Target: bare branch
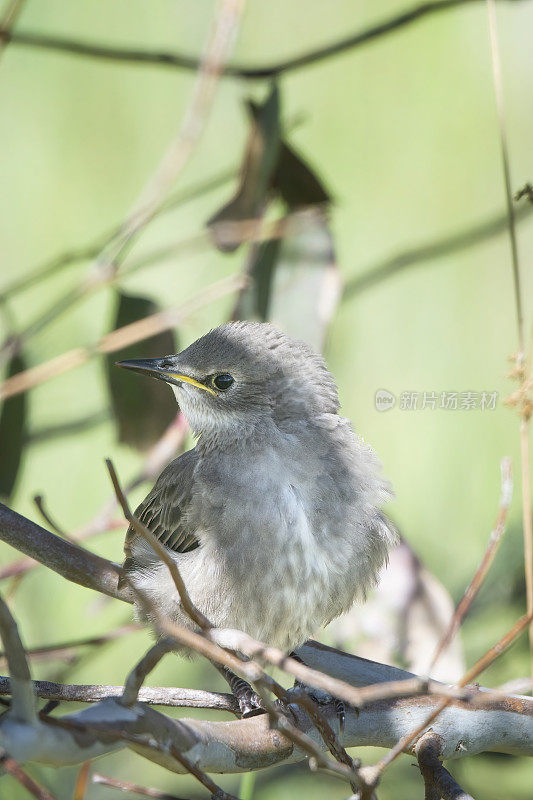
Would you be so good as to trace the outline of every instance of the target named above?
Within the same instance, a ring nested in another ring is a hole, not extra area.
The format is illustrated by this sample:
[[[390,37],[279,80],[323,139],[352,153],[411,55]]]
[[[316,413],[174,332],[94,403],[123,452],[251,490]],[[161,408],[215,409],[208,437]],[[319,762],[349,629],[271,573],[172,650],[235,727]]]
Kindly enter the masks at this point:
[[[78,773],[73,795],[73,800],[85,800],[86,793],[92,761],[88,760],[83,763]]]
[[[126,495],[145,481],[155,480],[169,461],[176,456],[184,440],[188,430],[188,424],[183,414],[179,411],[175,418],[170,424],[161,437],[148,452],[142,465],[134,478],[128,482],[125,491]],[[111,501],[106,503],[94,516],[89,522],[74,531],[71,538],[79,542],[117,526],[122,527],[127,523],[113,519],[117,503],[115,496]],[[0,580],[16,576],[21,576],[40,563],[28,557],[11,563],[0,569]]]
[[[136,703],[143,684],[148,674],[154,669],[164,656],[171,652],[174,647],[173,641],[168,639],[160,639],[153,645],[131,671],[125,683],[121,701],[126,706],[131,706]]]
[[[449,772],[443,766],[439,758],[442,743],[439,736],[431,732],[427,732],[419,740],[416,746],[416,753],[420,770],[426,787],[426,800],[475,800],[472,796],[463,791]]]
[[[46,718],[42,726],[61,726],[63,735],[69,735],[64,726],[69,725],[76,731],[92,730],[103,748],[106,735],[107,747],[112,750],[109,735],[119,736],[121,730],[137,738],[129,744],[135,751],[175,772],[184,772],[183,768],[169,751],[154,753],[142,737],[173,743],[187,758],[195,760],[201,770],[207,772],[243,772],[283,762],[295,763],[308,755],[302,748],[293,745],[281,732],[271,729],[266,715],[228,722],[216,722],[184,719],[172,720],[141,703],[126,709],[115,698],[60,719]],[[443,742],[441,758],[459,758],[488,750],[533,756],[533,708],[531,702],[515,701],[474,709],[463,701],[453,701],[431,727]],[[380,701],[359,711],[347,709],[345,730],[342,742],[345,747],[356,746],[392,747],[399,735],[409,732],[414,725],[424,721],[440,701],[427,697],[421,698]],[[52,764],[72,763],[75,752],[66,739],[63,751],[45,749],[44,753],[37,751],[34,760]],[[323,748],[322,738],[307,714],[292,706],[295,727]],[[323,710],[330,725],[336,726],[336,710],[329,705]],[[79,761],[87,759],[86,752],[78,752]],[[44,745],[44,733],[36,747]]]
[[[345,283],[342,299],[347,299],[405,270],[418,266],[422,266],[428,262],[442,258],[447,255],[462,251],[467,249],[507,231],[508,227],[508,218],[505,212],[471,225],[464,230],[403,251],[398,254],[382,259]],[[533,205],[528,204],[516,211],[516,222],[521,221],[530,217],[533,212]]]
[[[39,784],[24,771],[15,759],[14,759],[0,747],[0,766],[26,789],[28,793],[38,800],[56,800],[56,798],[46,789]]]
[[[69,580],[80,585],[127,602],[131,602],[131,593],[127,588],[118,590],[118,581],[123,572],[119,566],[61,538],[43,528],[0,503],[0,539],[33,558]]]
[[[226,711],[236,715],[240,715],[238,704],[233,695],[208,692],[201,690],[161,687],[142,687],[138,694],[138,701],[153,705],[171,707],[198,708]],[[33,681],[32,685],[34,694],[40,698],[63,702],[97,703],[108,698],[119,698],[123,691],[123,686],[89,685],[62,684],[46,681]],[[11,679],[0,675],[0,695],[11,695]]]
[[[194,622],[203,630],[213,627],[207,618],[192,602],[176,562],[170,555],[168,550],[132,513],[126,498],[120,486],[119,480],[111,460],[106,458],[106,463],[118,501],[122,508],[125,517],[139,535],[151,546],[155,553],[167,567],[173,580],[183,608],[190,618]]]
[[[81,647],[101,646],[106,643],[117,639],[129,634],[140,630],[141,626],[136,623],[128,623],[119,626],[107,632],[97,636],[71,640],[64,642],[55,643],[26,649],[26,656],[30,659],[36,656],[51,656],[49,658],[67,656]],[[5,659],[5,653],[0,652],[0,659]]]
[[[10,0],[3,16],[0,22],[0,58],[9,42],[9,36],[22,10],[25,0]]]
[[[507,457],[501,460],[501,493],[499,507],[495,524],[490,536],[488,546],[481,562],[473,578],[467,588],[450,621],[448,628],[438,645],[427,673],[431,673],[438,659],[448,646],[457,632],[480,589],[494,559],[505,531],[507,513],[512,499],[513,487],[511,460]]]
[[[4,381],[0,386],[0,398],[6,398],[21,393],[65,372],[80,366],[96,355],[111,353],[163,331],[178,326],[189,316],[203,306],[225,295],[239,290],[243,285],[243,277],[238,275],[229,277],[211,285],[199,293],[191,300],[179,306],[161,311],[106,334],[94,346],[73,349],[37,366],[19,373]]]
[[[470,683],[512,644],[517,637],[531,621],[531,615],[526,614],[518,620],[516,624],[492,647],[468,670],[457,685],[463,687]],[[400,738],[397,742],[379,762],[376,766],[377,773],[381,774],[386,767],[396,759],[398,755],[411,745],[423,731],[437,719],[444,709],[450,705],[451,700],[445,698],[438,701],[437,706],[425,720],[409,733]]]
[[[380,37],[394,32],[431,14],[476,2],[476,0],[436,0],[432,2],[425,2],[413,8],[331,44],[278,63],[261,67],[254,67],[246,65],[229,65],[224,68],[222,75],[250,80],[267,79],[318,63],[364,45]],[[49,36],[27,32],[7,34],[0,29],[0,35],[17,45],[25,46],[118,62],[194,71],[199,67],[198,59],[178,53],[121,48],[85,42],[54,36]],[[507,0],[514,3],[518,0]]]
[[[0,595],[0,633],[5,650],[8,665],[11,677],[11,693],[12,697],[10,711],[12,717],[30,725],[36,721],[36,706],[32,686],[30,673],[25,653],[15,621],[12,616],[7,605]]]
[[[91,780],[93,784],[101,785],[116,789],[122,792],[136,794],[156,800],[184,800],[174,795],[169,795],[168,793],[149,787],[142,786],[120,779],[113,778],[109,776],[105,776],[99,773],[93,773]]]

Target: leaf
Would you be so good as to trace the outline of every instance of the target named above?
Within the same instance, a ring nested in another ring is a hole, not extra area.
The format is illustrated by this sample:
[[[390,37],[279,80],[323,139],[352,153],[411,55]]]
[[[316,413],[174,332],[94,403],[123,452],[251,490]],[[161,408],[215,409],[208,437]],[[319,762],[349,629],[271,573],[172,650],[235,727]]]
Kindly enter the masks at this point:
[[[170,330],[155,335],[141,342],[123,349],[107,356],[105,360],[107,380],[113,413],[118,429],[118,440],[140,450],[146,450],[160,438],[177,413],[176,401],[170,388],[162,382],[151,378],[141,376],[116,367],[114,362],[134,358],[153,358],[176,353],[177,349],[176,337]],[[131,295],[118,291],[113,330],[148,316],[158,311],[158,306],[151,300],[144,297]]]
[[[234,196],[214,215],[208,220],[207,224],[211,231],[215,245],[224,252],[234,252],[241,243],[241,238],[218,235],[217,230],[223,231],[224,223],[231,223],[258,218],[261,214],[271,185],[273,172],[277,165],[280,141],[279,102],[279,94],[275,85],[264,103],[260,105],[248,100],[248,106],[251,116],[251,125],[245,154],[241,170],[239,186]]]
[[[270,240],[252,248],[248,270],[251,282],[241,290],[233,315],[233,319],[257,319],[261,321],[267,320],[269,316],[270,300],[275,267],[278,259],[281,243],[280,239]]]
[[[10,497],[15,486],[21,462],[26,426],[27,398],[25,392],[5,399],[0,414],[0,496],[6,498]],[[7,371],[8,378],[26,369],[25,361],[21,355],[14,355],[10,360]]]
[[[282,141],[277,166],[273,178],[273,188],[277,190],[282,198],[290,209],[311,205],[330,203],[332,198],[321,181],[315,173],[295,150],[284,141]]]
[[[328,328],[339,301],[341,292],[341,278],[336,264],[333,240],[326,215],[320,207],[298,212],[298,226],[294,225],[294,232],[282,240],[271,289],[269,316],[272,322],[279,325],[290,335],[304,339],[319,353],[324,349]]]

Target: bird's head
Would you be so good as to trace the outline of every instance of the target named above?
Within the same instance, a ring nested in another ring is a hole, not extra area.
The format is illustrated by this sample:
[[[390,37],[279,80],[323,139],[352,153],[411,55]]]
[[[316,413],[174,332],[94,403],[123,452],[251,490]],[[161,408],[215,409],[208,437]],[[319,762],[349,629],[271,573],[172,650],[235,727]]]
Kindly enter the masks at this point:
[[[339,409],[336,386],[321,357],[314,353],[305,343],[292,339],[268,323],[238,321],[224,324],[201,337],[180,353],[156,359],[139,359],[117,362],[117,365],[165,381],[172,386],[179,404],[193,430],[199,434],[219,433],[223,431],[239,436],[244,430],[263,424],[293,419],[298,420],[317,413],[335,413]]]

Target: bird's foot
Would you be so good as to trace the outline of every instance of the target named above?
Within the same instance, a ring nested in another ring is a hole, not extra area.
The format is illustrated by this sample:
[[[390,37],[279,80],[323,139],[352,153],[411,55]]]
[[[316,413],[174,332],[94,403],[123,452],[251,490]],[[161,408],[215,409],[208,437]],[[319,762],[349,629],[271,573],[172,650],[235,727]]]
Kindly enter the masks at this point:
[[[215,665],[219,671],[224,677],[237,701],[240,709],[242,718],[247,718],[266,713],[261,703],[261,699],[249,684],[226,667],[218,665]]]
[[[242,719],[253,717],[266,712],[262,705],[260,697],[246,681],[239,679],[241,686],[232,690],[238,702],[241,712]]]
[[[328,693],[322,690],[311,687],[297,680],[292,688],[288,690],[288,695],[294,698],[293,702],[297,704],[303,692],[320,707],[330,706],[333,705],[339,724],[339,731],[341,735],[344,733],[346,714],[346,705],[343,700],[339,700]]]

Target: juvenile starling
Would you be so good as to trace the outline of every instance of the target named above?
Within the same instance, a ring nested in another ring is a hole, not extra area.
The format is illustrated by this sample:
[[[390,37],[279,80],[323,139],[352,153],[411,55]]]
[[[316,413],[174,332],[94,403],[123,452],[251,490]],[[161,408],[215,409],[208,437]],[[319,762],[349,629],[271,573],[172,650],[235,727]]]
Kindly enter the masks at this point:
[[[197,440],[196,445],[167,466],[135,513],[175,559],[193,602],[216,627],[242,630],[254,637],[291,653],[317,629],[345,612],[372,587],[396,535],[379,507],[392,496],[390,485],[380,474],[380,465],[371,448],[355,435],[348,420],[340,416],[337,387],[322,358],[302,342],[291,339],[268,323],[230,322],[210,331],[177,355],[119,362],[119,366],[169,382]],[[193,624],[183,611],[171,575],[146,542],[130,526],[126,538],[125,572],[164,614],[186,626]],[[249,697],[240,703],[244,713],[254,713]]]

